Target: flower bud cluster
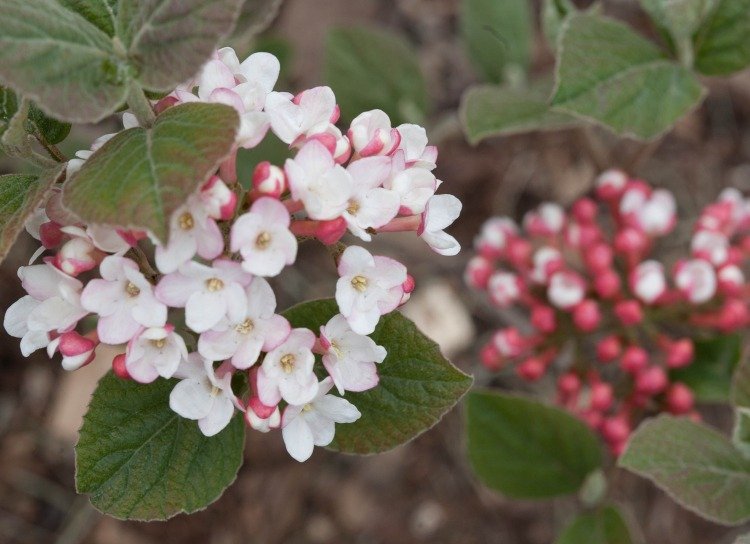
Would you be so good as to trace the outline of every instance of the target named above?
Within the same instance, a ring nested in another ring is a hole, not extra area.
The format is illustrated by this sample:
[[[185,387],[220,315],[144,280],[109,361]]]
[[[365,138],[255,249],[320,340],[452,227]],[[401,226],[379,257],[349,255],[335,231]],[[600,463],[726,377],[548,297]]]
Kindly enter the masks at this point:
[[[146,383],[162,378],[179,378],[169,398],[173,411],[196,422],[206,437],[224,430],[237,409],[251,428],[264,432],[280,427],[289,453],[300,462],[308,458],[315,447],[332,442],[336,423],[353,423],[361,414],[346,398],[347,393],[369,390],[379,383],[377,366],[388,354],[369,337],[382,317],[407,301],[415,285],[405,266],[390,257],[374,255],[359,245],[333,248],[339,278],[334,292],[339,312],[317,331],[294,327],[276,311],[276,298],[269,281],[296,262],[299,241],[313,237],[330,247],[348,233],[366,243],[378,232],[413,231],[440,255],[455,255],[461,247],[445,230],[458,216],[462,205],[454,196],[435,194],[441,182],[433,174],[438,149],[428,144],[425,128],[408,123],[393,128],[387,115],[378,109],[360,114],[344,132],[335,125],[340,115],[333,91],[325,86],[294,94],[273,91],[280,70],[277,58],[267,53],[255,53],[241,63],[232,49],[220,49],[196,77],[153,105],[157,112],[185,102],[218,102],[234,107],[242,119],[235,148],[252,148],[272,133],[296,153],[283,164],[258,163],[247,191],[236,177],[236,152],[171,216],[168,240],[160,240],[151,233],[83,223],[63,209],[56,191],[27,223],[27,229],[42,245],[32,262],[42,255],[42,263],[21,267],[18,273],[27,294],[5,312],[5,329],[20,340],[25,357],[39,349],[61,354],[63,367],[71,371],[92,361],[97,344],[125,345],[125,352],[113,359],[113,370],[119,377]],[[74,175],[92,153],[112,136],[107,134],[68,163],[68,175]],[[317,355],[327,376],[320,381],[314,369]],[[125,128],[138,124],[128,112],[122,117]],[[247,392],[238,391],[237,375],[244,375]]]
[[[750,247],[750,202],[734,189],[724,190],[716,201],[705,208],[695,224],[688,256],[669,264],[662,261],[656,247],[660,239],[673,231],[677,220],[674,195],[612,169],[599,176],[593,198],[580,198],[567,212],[556,204],[544,203],[524,216],[521,227],[507,217],[488,219],[475,241],[476,255],[469,262],[464,276],[469,285],[485,292],[492,304],[501,309],[518,306],[526,309],[530,326],[501,328],[481,350],[481,360],[488,369],[496,371],[512,365],[522,379],[533,382],[551,373],[557,380],[557,401],[597,430],[616,454],[622,451],[632,428],[645,413],[662,410],[695,416],[693,394],[687,386],[670,378],[670,371],[690,365],[695,357],[694,338],[732,332],[749,325],[748,288],[743,269]]]

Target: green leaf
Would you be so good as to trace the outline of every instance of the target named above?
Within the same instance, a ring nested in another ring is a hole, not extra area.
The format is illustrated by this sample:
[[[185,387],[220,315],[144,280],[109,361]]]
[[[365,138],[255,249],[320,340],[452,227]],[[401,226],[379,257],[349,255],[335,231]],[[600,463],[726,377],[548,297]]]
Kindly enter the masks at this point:
[[[484,79],[493,83],[503,82],[509,79],[524,80],[530,63],[532,39],[532,18],[529,1],[525,0],[463,0],[460,20],[461,32],[471,60]]]
[[[1,139],[12,118],[15,114],[18,108],[17,98],[13,91],[5,87],[0,86],[0,137]]]
[[[12,174],[0,176],[0,262],[4,259],[19,234],[24,227],[25,221],[40,204],[49,189],[58,179],[62,170],[62,165],[60,167],[44,172],[40,175]]]
[[[80,15],[92,24],[110,36],[114,36],[117,16],[117,0],[58,0],[58,2],[68,9]]]
[[[666,131],[702,99],[704,91],[696,77],[687,69],[665,58],[659,49],[623,24],[608,18],[587,14],[578,14],[570,17],[565,23],[560,41],[561,47],[556,69],[557,79],[552,104],[556,109],[599,122],[618,133],[644,139],[654,138]]]
[[[334,440],[329,448],[346,453],[369,454],[387,451],[412,439],[436,424],[445,413],[452,408],[471,385],[472,378],[464,374],[443,357],[437,345],[422,334],[412,322],[396,311],[382,317],[375,331],[370,337],[389,352],[386,358],[378,367],[380,381],[377,387],[361,393],[347,393],[346,398],[358,408],[362,415],[355,423],[337,426]],[[294,327],[304,327],[316,331],[338,312],[336,302],[330,299],[307,302],[294,306],[283,313]]]
[[[79,493],[88,493],[93,505],[103,512],[120,519],[163,520],[182,512],[189,513],[202,509],[217,499],[234,480],[243,458],[244,436],[244,421],[238,414],[225,429],[213,437],[204,437],[195,422],[179,416],[169,408],[169,394],[178,381],[160,379],[150,384],[142,384],[117,378],[110,372],[102,378],[90,402],[76,447],[76,486]]]
[[[77,14],[66,9],[54,0],[4,0],[0,20],[0,82],[34,101],[46,113],[57,119],[70,122],[91,122],[100,120],[114,111],[125,99],[129,69],[116,54],[110,37]]]
[[[567,16],[577,11],[575,5],[569,0],[544,0],[541,13],[541,19],[543,31],[546,38],[551,47],[556,50],[558,42],[559,32],[563,22]]]
[[[746,359],[739,365],[733,375],[730,394],[730,401],[735,407],[750,408],[750,361]],[[740,339],[738,335],[737,339],[739,344]],[[738,350],[740,349],[738,344]],[[739,352],[738,357],[739,360]]]
[[[29,114],[25,124],[26,132],[33,135],[43,137],[46,142],[52,144],[57,144],[66,138],[70,131],[71,127],[70,123],[64,123],[56,120],[45,115],[35,104],[30,103]],[[17,111],[18,105],[17,97],[13,91],[4,87],[0,87],[0,138],[11,120]]]
[[[556,544],[630,544],[635,543],[627,524],[619,510],[613,506],[608,506],[596,511],[581,514],[565,529],[556,541]]]
[[[750,519],[750,459],[746,459],[725,436],[710,428],[683,418],[661,415],[642,424],[631,437],[626,450],[619,460],[620,466],[651,480],[683,506],[712,521],[725,524],[739,524]]]
[[[482,482],[510,497],[535,499],[551,497],[576,492],[590,473],[601,466],[602,454],[598,439],[583,422],[563,410],[545,405],[530,399],[496,392],[476,391],[469,394],[467,404],[467,426],[469,459],[474,470]]]
[[[728,334],[711,339],[695,341],[695,356],[692,364],[684,368],[671,371],[670,376],[672,381],[679,381],[689,386],[693,391],[697,399],[704,402],[728,402],[732,376],[741,355],[741,337],[737,334]]]
[[[475,144],[489,137],[514,134],[539,130],[553,130],[566,128],[582,124],[580,120],[566,113],[551,111],[547,101],[550,85],[537,85],[529,89],[519,89],[490,85],[480,85],[471,88],[463,94],[459,114],[464,131],[470,143]]]
[[[230,37],[229,42],[238,52],[243,51],[247,51],[250,47],[254,38],[270,26],[280,10],[283,0],[245,0],[242,6],[234,31]],[[266,49],[258,48],[257,50],[263,51]]]
[[[92,155],[66,184],[63,196],[64,204],[86,222],[107,224],[130,228],[150,229],[160,240],[166,240],[170,215],[187,200],[189,195],[212,175],[220,162],[231,152],[239,122],[238,116],[233,108],[222,104],[190,103],[170,108],[160,115],[151,129],[133,128],[120,132]]]
[[[714,6],[715,0],[640,0],[641,5],[655,23],[660,27],[666,29],[675,40],[686,38],[691,38]]]
[[[716,0],[716,6],[696,35],[695,40],[695,67],[704,74],[711,75],[726,75],[741,70],[750,64],[750,41],[748,37],[750,33],[750,0]]]
[[[163,91],[168,90],[194,76],[216,47],[220,40],[228,35],[233,29],[243,0],[147,0],[136,2],[129,0],[120,0],[118,13],[117,32],[126,47],[129,61],[135,67],[137,80],[149,90]]]
[[[742,407],[738,407],[735,411],[735,420],[732,437],[732,441],[735,446],[745,457],[750,458],[750,408]]]
[[[399,36],[382,30],[359,27],[333,29],[327,36],[325,52],[325,80],[335,91],[344,119],[350,120],[361,112],[373,109],[381,109],[389,115],[394,126],[404,122],[421,123],[427,113],[428,103],[424,80],[413,48]]]

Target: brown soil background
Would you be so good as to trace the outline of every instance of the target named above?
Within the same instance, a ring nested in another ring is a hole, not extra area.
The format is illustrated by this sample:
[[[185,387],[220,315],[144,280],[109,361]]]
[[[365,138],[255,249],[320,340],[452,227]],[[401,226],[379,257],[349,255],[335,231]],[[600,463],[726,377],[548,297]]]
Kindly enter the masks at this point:
[[[481,487],[472,476],[465,462],[462,411],[460,406],[429,432],[393,452],[375,457],[350,457],[317,450],[310,461],[300,465],[286,455],[279,434],[249,433],[244,464],[234,485],[204,512],[159,523],[121,522],[98,514],[84,497],[75,495],[73,480],[73,446],[82,411],[102,366],[67,374],[42,354],[22,359],[15,339],[0,337],[0,542],[27,544],[193,544],[323,544],[327,543],[396,544],[428,542],[435,544],[551,544],[555,534],[575,513],[575,498],[540,503],[509,501]],[[544,198],[566,203],[588,191],[597,172],[609,165],[623,166],[657,185],[676,190],[682,219],[691,218],[726,185],[750,191],[750,72],[706,82],[711,91],[705,103],[685,119],[656,147],[616,138],[597,128],[495,139],[474,147],[465,144],[453,117],[462,91],[475,80],[457,33],[458,0],[288,0],[268,34],[289,40],[293,48],[291,86],[298,90],[321,83],[324,35],[333,26],[360,24],[377,25],[400,33],[414,43],[432,95],[433,111],[430,124],[441,137],[438,173],[448,191],[464,201],[464,213],[452,230],[467,249],[458,257],[441,259],[410,237],[391,236],[377,241],[380,250],[403,260],[417,279],[418,291],[408,310],[430,334],[437,338],[459,367],[474,374],[480,385],[491,380],[476,363],[477,345],[505,319],[462,286],[461,275],[474,234],[485,219],[494,214],[518,215]],[[684,511],[650,484],[621,472],[614,473],[611,494],[641,526],[649,544],[730,544],[740,531],[721,528]],[[310,296],[331,296],[335,272],[319,246],[302,251],[305,275],[291,270],[277,286],[281,308]],[[3,282],[0,307],[6,308],[21,295],[15,271],[34,250],[28,240],[19,243],[1,270]],[[650,32],[633,0],[605,0],[606,11],[625,18],[645,32]],[[546,71],[554,61],[540,39],[535,51],[535,70]],[[108,127],[86,127],[74,134],[81,147]],[[726,413],[712,408],[707,417],[721,425],[727,425]],[[675,236],[676,246],[684,242],[688,231]]]

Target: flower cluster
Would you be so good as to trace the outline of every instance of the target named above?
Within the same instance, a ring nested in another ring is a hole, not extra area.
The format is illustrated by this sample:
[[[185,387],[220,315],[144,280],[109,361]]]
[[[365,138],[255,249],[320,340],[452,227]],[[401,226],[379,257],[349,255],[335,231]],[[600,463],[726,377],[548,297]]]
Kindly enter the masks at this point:
[[[692,364],[694,356],[693,336],[732,332],[750,323],[747,302],[748,287],[741,267],[750,250],[750,236],[744,235],[750,225],[750,202],[734,189],[723,190],[717,201],[703,209],[692,235],[689,256],[666,266],[655,250],[659,239],[670,233],[676,225],[676,207],[673,195],[637,179],[629,179],[622,171],[610,170],[598,177],[594,198],[580,198],[567,213],[554,203],[544,203],[524,216],[521,228],[508,218],[492,218],[485,223],[475,243],[477,253],[468,264],[465,275],[469,286],[486,291],[490,302],[500,309],[518,305],[528,310],[528,327],[509,327],[496,331],[480,355],[486,368],[497,371],[512,363],[519,377],[536,382],[553,369],[557,379],[557,401],[599,431],[614,453],[621,452],[635,423],[647,411],[661,410],[694,416],[692,391],[684,384],[671,380],[670,371]]]
[[[54,192],[27,224],[27,229],[42,245],[31,263],[44,253],[43,262],[20,268],[19,275],[27,294],[5,312],[5,330],[20,339],[24,356],[40,349],[61,354],[64,369],[74,370],[92,361],[97,344],[126,345],[125,352],[112,360],[116,375],[146,384],[160,378],[179,378],[170,396],[170,406],[177,414],[195,421],[207,437],[226,427],[236,410],[243,412],[247,425],[261,432],[280,427],[289,453],[300,462],[310,457],[314,445],[325,446],[334,438],[335,424],[353,422],[361,415],[345,394],[367,390],[379,384],[377,367],[387,353],[369,337],[382,317],[407,301],[415,284],[403,264],[355,245],[342,250],[338,241],[348,232],[366,243],[378,232],[414,231],[438,253],[453,256],[461,247],[445,230],[457,217],[462,206],[454,196],[435,194],[441,182],[433,174],[438,149],[428,144],[425,128],[407,123],[393,128],[388,115],[377,109],[357,116],[345,133],[335,126],[340,113],[332,89],[319,86],[296,95],[274,91],[280,63],[273,55],[257,52],[241,63],[232,49],[220,49],[196,77],[153,105],[156,112],[190,101],[217,102],[233,106],[242,119],[235,147],[252,148],[272,133],[290,147],[296,154],[282,165],[257,164],[248,191],[237,181],[234,155],[171,216],[168,240],[160,240],[148,232],[128,231],[105,225],[84,224],[62,207],[59,192]],[[276,309],[276,298],[269,281],[295,262],[299,241],[314,237],[327,246],[334,244],[339,278],[334,295],[340,312],[317,331],[293,327]],[[111,135],[105,135],[67,164],[71,176]],[[318,355],[328,376],[320,381],[314,369]],[[128,112],[122,119],[126,128],[138,124]],[[238,391],[243,381],[233,377],[246,375],[247,392]]]

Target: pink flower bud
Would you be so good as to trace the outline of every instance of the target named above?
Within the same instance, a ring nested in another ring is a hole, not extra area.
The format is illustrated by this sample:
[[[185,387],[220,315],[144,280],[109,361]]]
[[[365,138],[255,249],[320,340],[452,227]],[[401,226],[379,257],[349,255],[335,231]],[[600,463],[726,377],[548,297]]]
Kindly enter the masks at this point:
[[[251,396],[248,401],[247,408],[251,410],[261,419],[266,419],[270,417],[276,409],[276,406],[268,406],[262,403],[257,396]]]
[[[517,328],[511,327],[496,332],[493,336],[493,343],[498,352],[502,357],[509,358],[517,357],[523,353],[528,346],[526,341]]]
[[[717,274],[719,287],[719,291],[723,294],[730,296],[736,296],[742,293],[745,282],[744,272],[736,265],[730,264],[722,267]]]
[[[49,221],[40,225],[39,230],[40,240],[43,246],[47,249],[52,249],[58,247],[62,242],[64,235],[59,224],[53,221]]]
[[[536,251],[533,256],[534,267],[530,275],[533,281],[540,284],[547,284],[552,275],[564,269],[565,263],[561,254],[557,249],[547,246],[543,246]]]
[[[480,255],[476,255],[470,259],[465,270],[464,277],[466,283],[471,287],[475,289],[483,289],[487,288],[488,282],[493,272],[493,267],[492,262]]]
[[[666,401],[668,410],[673,414],[680,415],[689,413],[694,408],[694,396],[692,391],[689,387],[682,383],[675,383],[671,385],[666,394]]]
[[[600,429],[604,421],[604,417],[602,413],[598,411],[594,410],[586,410],[580,414],[581,419],[588,425],[591,429],[596,430]]]
[[[619,198],[623,191],[628,180],[627,175],[621,170],[612,169],[604,172],[596,179],[596,194],[599,199],[607,201]]]
[[[643,319],[643,311],[640,303],[636,300],[623,300],[616,303],[613,310],[614,313],[623,325],[628,326],[638,325]]]
[[[513,238],[508,242],[507,249],[507,259],[512,265],[518,268],[525,268],[530,262],[533,251],[532,245],[526,240],[519,238]]]
[[[598,272],[593,281],[594,285],[594,289],[599,296],[603,299],[609,299],[620,293],[621,283],[620,277],[614,270],[610,269]]]
[[[536,305],[532,308],[531,315],[531,322],[534,327],[541,332],[547,334],[554,332],[557,327],[557,323],[555,311],[553,308],[545,305]]]
[[[530,381],[536,381],[542,377],[546,370],[546,365],[539,357],[530,357],[519,364],[516,368],[517,373],[523,380]]]
[[[594,224],[582,224],[574,222],[569,222],[565,231],[565,243],[574,248],[587,248],[599,242],[603,237],[600,229]]]
[[[319,221],[318,225],[315,230],[315,237],[319,239],[324,245],[330,245],[338,242],[345,233],[347,229],[347,225],[346,220],[342,217],[338,217],[338,218],[326,221]]]
[[[484,223],[479,234],[476,238],[474,243],[477,251],[483,256],[489,259],[501,257],[505,252],[506,248],[511,240],[518,238],[518,228],[512,220],[504,217],[498,218],[491,218]]]
[[[604,438],[611,443],[622,443],[628,440],[631,429],[627,418],[621,414],[604,420],[601,427],[601,431]]]
[[[610,246],[603,243],[599,243],[590,248],[587,248],[583,255],[585,263],[590,270],[595,273],[610,269],[613,261],[613,252]]]
[[[729,256],[729,248],[730,246],[728,238],[722,233],[705,230],[699,230],[693,236],[691,243],[691,251],[695,257],[707,260],[715,266],[721,266],[727,263]]]
[[[572,316],[575,326],[580,330],[584,332],[592,332],[598,327],[601,321],[601,313],[598,304],[593,299],[585,299],[574,307]]]
[[[585,295],[586,289],[586,283],[580,275],[571,271],[562,271],[554,274],[550,279],[547,295],[551,303],[555,306],[561,309],[570,309],[582,301]]]
[[[746,326],[750,320],[750,314],[746,305],[741,299],[727,299],[720,309],[717,322],[718,328],[724,332],[730,332]]]
[[[601,382],[591,384],[590,391],[590,404],[593,409],[601,411],[606,411],[611,407],[614,399],[613,388],[609,383]]]
[[[668,386],[668,378],[663,368],[658,366],[652,366],[645,369],[635,376],[635,391],[640,394],[653,396],[662,392]]]
[[[56,338],[48,345],[47,350],[50,357],[55,351],[59,351],[62,356],[62,365],[64,369],[70,371],[78,369],[88,364],[94,359],[95,355],[94,351],[99,342],[85,337],[74,331],[70,331],[62,334]]]
[[[631,345],[627,347],[623,352],[620,362],[620,367],[626,372],[633,374],[638,374],[647,367],[649,358],[646,350],[638,346]]]
[[[263,161],[255,167],[252,177],[252,184],[255,190],[262,195],[278,198],[284,193],[287,187],[287,183],[285,174],[283,170],[267,161]]]
[[[409,274],[407,274],[407,279],[402,285],[403,292],[408,294],[412,292],[415,288],[415,280],[413,276]]]
[[[717,279],[715,271],[713,267],[708,261],[701,259],[693,259],[691,260],[678,262],[675,267],[675,284],[682,294],[691,302],[695,304],[701,304],[708,301],[715,295],[717,288]]]
[[[112,361],[112,369],[114,374],[119,378],[125,380],[132,380],[132,378],[128,371],[125,363],[126,359],[126,354],[122,353],[115,356]]]
[[[597,343],[596,350],[598,360],[605,363],[615,360],[620,355],[622,348],[621,343],[618,337],[613,334],[602,339]]]
[[[231,219],[234,215],[237,203],[237,194],[233,191],[217,176],[213,176],[201,187],[200,194],[200,199],[210,217],[216,219],[225,221]]]
[[[694,345],[691,339],[687,338],[683,338],[668,344],[666,350],[666,363],[669,368],[679,368],[687,366],[693,361],[694,355]]]
[[[480,352],[480,359],[483,365],[490,371],[499,371],[502,367],[503,359],[494,344],[494,342],[490,342],[483,347]]]
[[[506,308],[512,305],[519,299],[522,290],[520,280],[516,274],[510,272],[498,271],[491,275],[488,283],[487,288],[490,299],[495,305],[502,308]]]
[[[154,107],[154,111],[157,115],[165,111],[179,102],[179,100],[177,97],[169,95],[161,99],[156,103]]]
[[[629,278],[631,291],[640,299],[647,304],[652,304],[665,294],[667,286],[662,263],[654,260],[647,260],[639,264],[632,272]]]
[[[616,233],[613,246],[617,252],[632,255],[638,255],[643,253],[647,248],[649,243],[648,238],[642,230],[630,227],[626,227]]]
[[[558,380],[558,390],[561,395],[566,398],[575,396],[580,392],[581,386],[581,380],[577,375],[571,372],[569,372],[560,376]]]
[[[530,211],[524,216],[523,225],[527,232],[532,236],[540,236],[538,237],[552,236],[561,232],[565,221],[565,213],[562,208],[557,204],[547,202],[542,204],[535,210]]]
[[[69,275],[76,276],[84,272],[91,270],[97,266],[103,256],[95,247],[88,237],[75,237],[65,243],[60,249],[54,257],[52,261],[55,267]]]
[[[588,198],[581,198],[574,203],[572,207],[572,215],[575,219],[577,221],[583,224],[589,224],[595,221],[597,214],[597,206],[595,202]]]

